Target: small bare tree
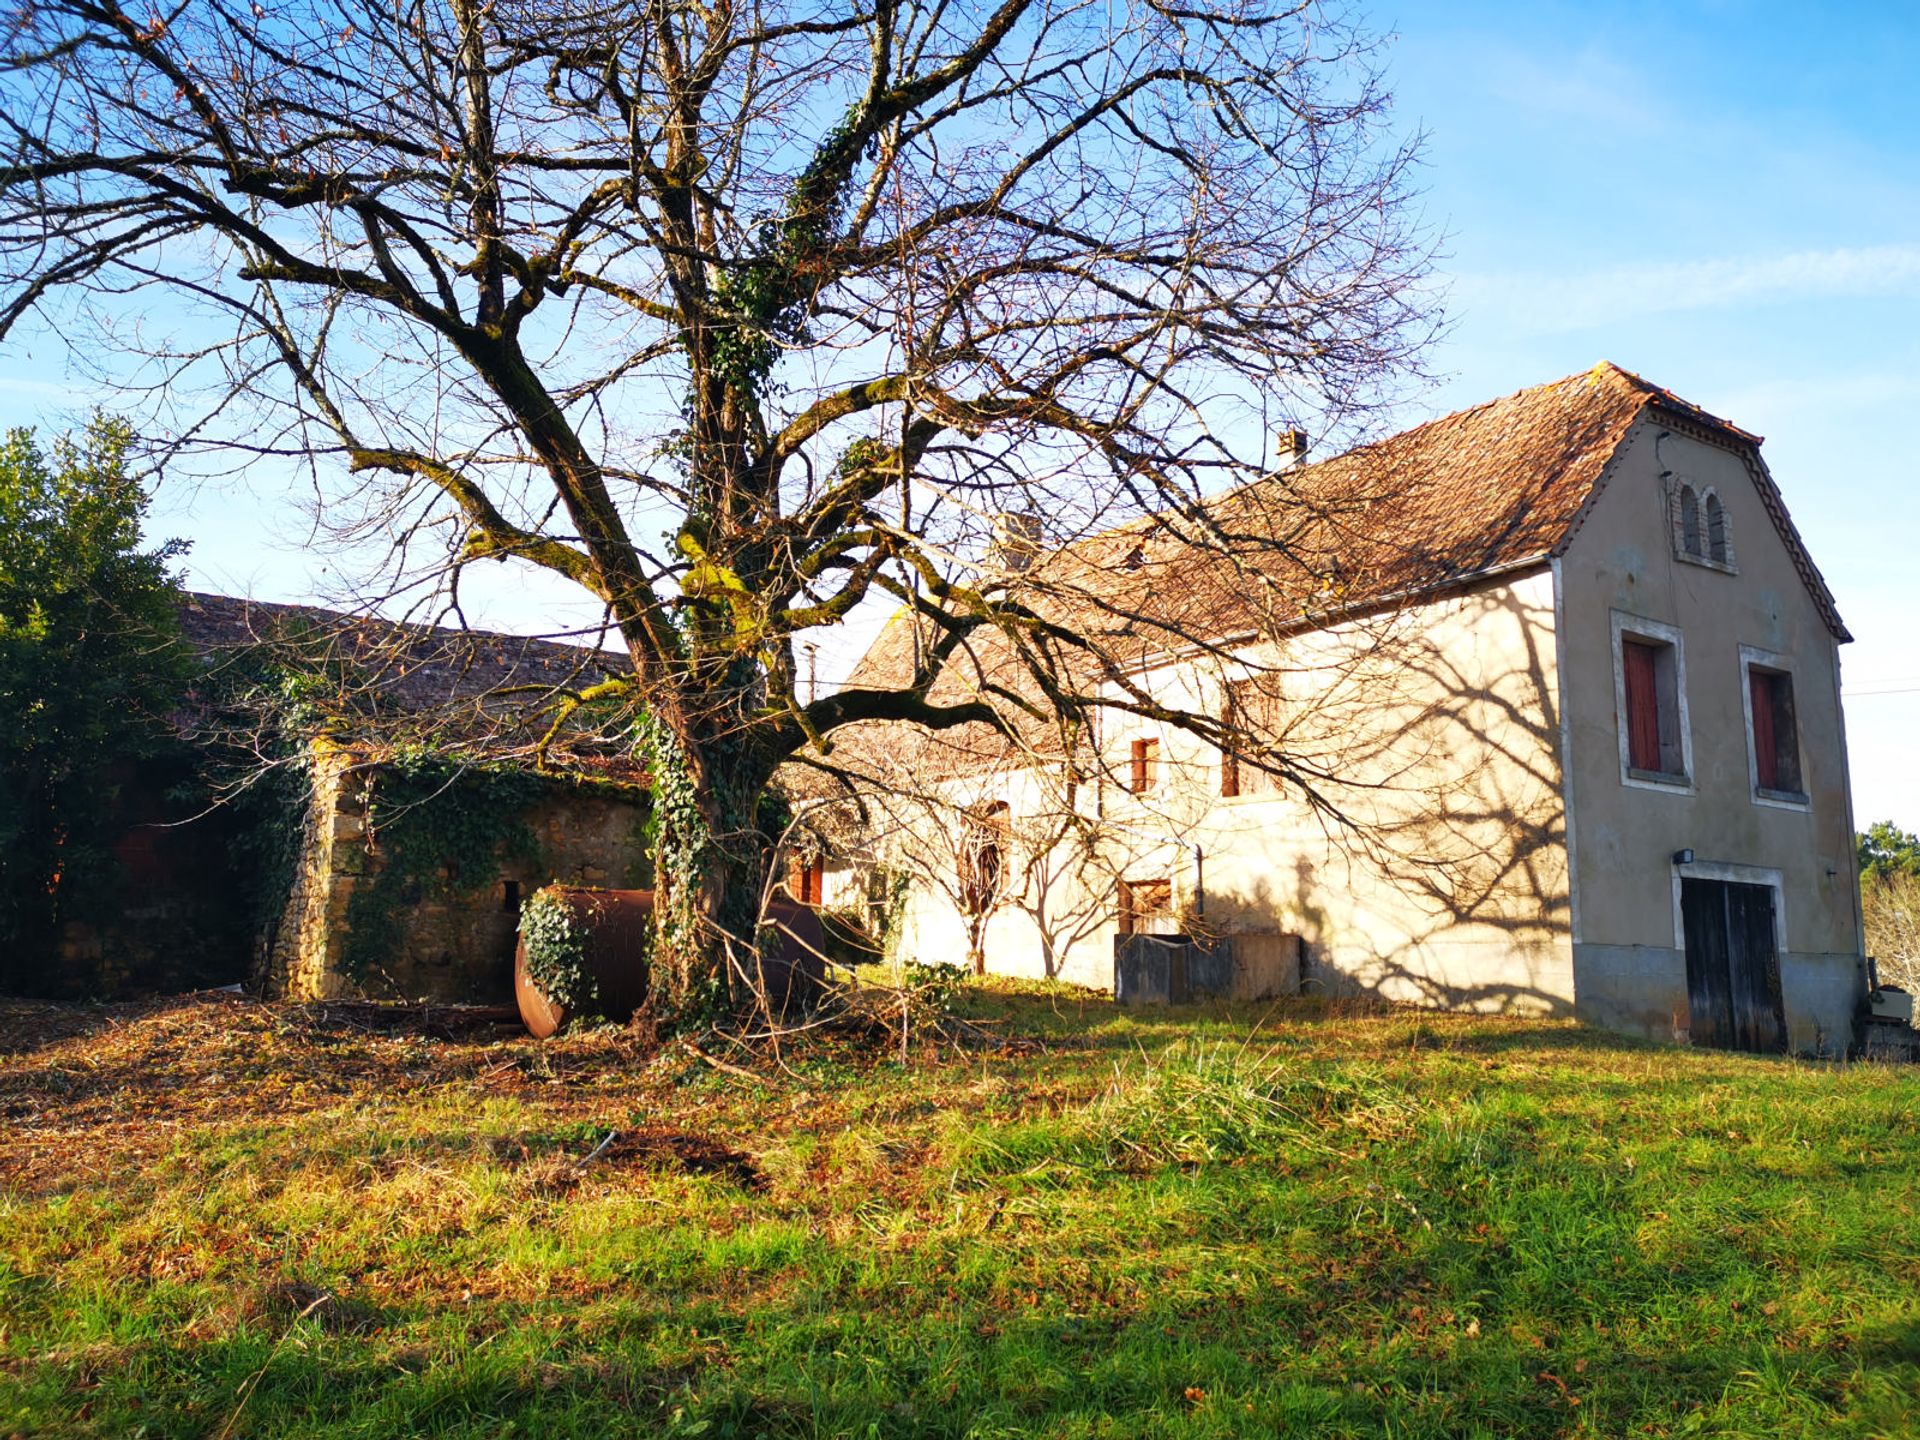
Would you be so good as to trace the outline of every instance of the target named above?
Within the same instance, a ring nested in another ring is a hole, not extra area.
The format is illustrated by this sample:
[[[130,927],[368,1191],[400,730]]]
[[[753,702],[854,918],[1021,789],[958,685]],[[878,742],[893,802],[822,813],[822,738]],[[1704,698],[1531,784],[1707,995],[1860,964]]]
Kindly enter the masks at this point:
[[[1882,981],[1911,992],[1920,991],[1920,876],[1909,871],[1897,870],[1863,877],[1861,888],[1865,951],[1875,958]]]
[[[1144,641],[1138,624],[1066,625],[1074,566],[1027,567],[1033,547],[1065,545],[1141,516],[1244,572],[1246,547],[1285,550],[1293,520],[1199,503],[1263,472],[1279,425],[1351,423],[1413,366],[1430,327],[1422,242],[1406,203],[1411,149],[1386,135],[1372,45],[1325,5],[1288,0],[1006,0],[986,5],[856,0],[823,8],[774,0],[256,0],[40,0],[11,12],[0,62],[0,335],[37,309],[171,418],[175,462],[206,454],[305,462],[335,528],[396,538],[383,573],[455,607],[462,569],[484,561],[543,568],[599,601],[631,670],[549,701],[630,704],[663,820],[656,862],[667,899],[657,974],[682,1004],[723,984],[728,941],[749,935],[766,854],[755,811],[777,768],[797,755],[829,768],[834,732],[857,722],[908,720],[930,729],[1084,724],[1101,706],[1144,707],[1219,740],[1223,719],[1171,709],[1120,683]],[[911,664],[890,684],[814,696],[796,684],[796,638],[837,624],[872,597],[913,613]],[[1012,671],[959,695],[933,693],[937,675],[990,638]],[[1211,642],[1212,627],[1168,609],[1150,616],[1154,643]]]

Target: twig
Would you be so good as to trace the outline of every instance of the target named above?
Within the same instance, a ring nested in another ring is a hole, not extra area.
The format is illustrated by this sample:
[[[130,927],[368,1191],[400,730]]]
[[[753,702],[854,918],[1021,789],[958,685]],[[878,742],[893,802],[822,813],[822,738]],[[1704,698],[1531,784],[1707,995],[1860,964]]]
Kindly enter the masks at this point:
[[[594,1149],[576,1163],[577,1168],[584,1169],[592,1163],[604,1153],[620,1134],[619,1129],[610,1129],[606,1136],[598,1143]]]
[[[723,1072],[737,1077],[764,1083],[764,1078],[752,1071],[719,1059],[709,1054],[690,1041],[683,1041],[685,1048],[698,1059]]]

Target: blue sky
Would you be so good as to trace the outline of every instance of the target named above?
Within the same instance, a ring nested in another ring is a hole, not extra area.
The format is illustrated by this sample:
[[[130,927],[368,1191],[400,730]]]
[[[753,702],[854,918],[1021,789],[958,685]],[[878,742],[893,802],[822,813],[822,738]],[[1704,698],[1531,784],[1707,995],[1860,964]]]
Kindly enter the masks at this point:
[[[1888,818],[1920,831],[1920,643],[1915,637],[1920,501],[1913,428],[1920,415],[1920,116],[1911,99],[1920,68],[1920,7],[1905,0],[1813,6],[1721,0],[1631,4],[1451,2],[1374,7],[1373,24],[1398,36],[1385,55],[1401,121],[1427,131],[1426,214],[1445,239],[1441,273],[1451,290],[1452,331],[1430,358],[1444,383],[1407,407],[1408,424],[1611,359],[1768,438],[1764,453],[1857,639],[1843,654],[1857,821]],[[195,583],[278,599],[338,593],[342,580],[305,543],[297,489],[272,493],[174,487],[156,505],[154,533],[192,537]],[[56,347],[41,342],[0,355],[0,421],[58,423],[80,399],[61,377]],[[486,612],[492,623],[510,624],[516,607],[504,594]]]

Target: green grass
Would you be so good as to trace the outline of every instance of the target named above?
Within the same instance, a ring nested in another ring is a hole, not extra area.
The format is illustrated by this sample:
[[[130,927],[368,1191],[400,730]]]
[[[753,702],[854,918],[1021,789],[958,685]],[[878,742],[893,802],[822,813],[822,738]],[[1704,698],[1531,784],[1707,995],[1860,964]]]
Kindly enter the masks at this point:
[[[1551,1022],[1312,1010],[1129,1013],[1080,997],[1006,991],[971,993],[964,1003],[1024,1044],[988,1057],[891,1061],[819,1045],[761,1083],[723,1074],[674,1049],[651,1062],[534,1046],[365,1041],[412,1080],[334,1084],[300,1067],[381,1068],[337,1036],[303,1039],[291,1020],[246,1042],[260,1106],[197,1073],[178,1084],[177,1111],[87,1109],[51,1159],[43,1146],[0,1199],[0,1435],[225,1436],[1888,1436],[1920,1434],[1920,1072],[1821,1065],[1642,1046]],[[84,1036],[0,1061],[0,1100],[17,1116],[106,1068]],[[681,1134],[577,1163],[609,1129]]]

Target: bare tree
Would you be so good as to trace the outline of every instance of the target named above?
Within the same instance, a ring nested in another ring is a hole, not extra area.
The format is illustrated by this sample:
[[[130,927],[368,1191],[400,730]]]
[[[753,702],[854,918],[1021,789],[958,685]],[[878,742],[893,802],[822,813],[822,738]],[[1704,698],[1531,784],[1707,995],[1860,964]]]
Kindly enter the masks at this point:
[[[1089,558],[1071,546],[1140,517],[1245,575],[1293,534],[1286,517],[1199,502],[1263,473],[1274,428],[1351,422],[1410,369],[1430,328],[1422,241],[1405,200],[1413,150],[1385,133],[1372,45],[1326,6],[1282,0],[1006,0],[986,6],[875,0],[820,7],[730,0],[415,0],[411,3],[43,0],[12,12],[0,80],[0,334],[38,308],[170,415],[175,456],[293,457],[309,465],[336,527],[393,537],[386,573],[455,606],[462,569],[487,560],[543,568],[595,597],[631,662],[631,672],[548,700],[629,703],[663,817],[657,869],[669,898],[657,973],[683,1003],[722,982],[727,940],[748,935],[765,857],[755,805],[791,757],[830,768],[834,732],[860,722],[907,720],[927,729],[1083,727],[1102,706],[1142,707],[1220,740],[1222,717],[1178,712],[1119,682],[1143,644],[1211,643],[1212,626],[1175,608],[1074,625]],[[888,683],[815,696],[795,682],[796,637],[838,624],[870,597],[912,612],[910,664]],[[935,692],[935,678],[983,645],[1005,658],[961,693]],[[1081,559],[1032,567],[1040,544]]]
[[[1863,878],[1861,890],[1865,950],[1876,959],[1883,982],[1911,991],[1920,991],[1920,875],[1898,870]]]

